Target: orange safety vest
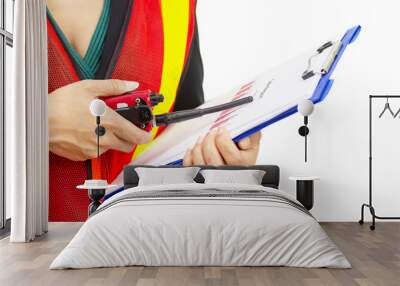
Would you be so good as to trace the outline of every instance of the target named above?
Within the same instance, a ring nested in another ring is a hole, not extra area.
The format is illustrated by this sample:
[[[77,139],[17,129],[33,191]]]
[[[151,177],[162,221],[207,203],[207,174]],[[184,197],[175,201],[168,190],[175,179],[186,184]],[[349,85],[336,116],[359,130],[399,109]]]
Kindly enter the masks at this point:
[[[148,89],[164,94],[165,101],[154,108],[154,113],[159,114],[173,110],[177,92],[182,76],[186,67],[195,29],[195,12],[196,0],[175,0],[172,4],[170,0],[129,0],[126,16],[118,41],[111,58],[105,78],[110,78],[135,81],[140,83],[140,90]],[[86,192],[77,190],[76,186],[82,184],[89,178],[106,179],[110,184],[128,163],[148,145],[139,145],[132,153],[127,153],[111,150],[103,154],[100,159],[95,159],[85,162],[76,162],[50,153],[50,168],[49,221],[82,221],[86,219],[89,200]],[[80,80],[79,74],[49,19],[47,23],[48,33],[48,61],[49,83],[48,92],[50,93],[59,88]],[[159,135],[162,130],[156,128],[152,130],[153,137]]]

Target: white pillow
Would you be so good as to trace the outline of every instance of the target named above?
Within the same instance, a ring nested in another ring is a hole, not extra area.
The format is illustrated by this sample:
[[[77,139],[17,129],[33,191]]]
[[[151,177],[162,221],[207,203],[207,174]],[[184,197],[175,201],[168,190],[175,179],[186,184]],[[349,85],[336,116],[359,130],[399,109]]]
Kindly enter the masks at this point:
[[[153,168],[139,167],[134,169],[137,173],[139,178],[138,186],[142,186],[157,185],[174,184],[195,183],[194,179],[198,173],[200,169],[199,167],[174,168]]]
[[[261,170],[227,170],[209,169],[200,171],[200,173],[204,178],[206,184],[211,183],[243,184],[252,185],[261,185],[264,176],[266,172]]]

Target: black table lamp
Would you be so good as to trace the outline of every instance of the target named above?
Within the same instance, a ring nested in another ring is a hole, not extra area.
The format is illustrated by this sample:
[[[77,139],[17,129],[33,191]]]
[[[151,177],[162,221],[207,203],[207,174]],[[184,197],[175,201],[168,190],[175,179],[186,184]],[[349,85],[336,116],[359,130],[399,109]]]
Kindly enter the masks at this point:
[[[84,189],[88,190],[88,195],[91,201],[88,207],[88,214],[89,216],[94,213],[101,204],[101,200],[104,198],[107,189],[114,188],[117,186],[113,185],[109,185],[107,181],[100,179],[96,178],[96,179],[85,180],[85,184],[77,186],[77,189]],[[99,99],[94,99],[91,103],[89,108],[92,115],[96,117],[96,125],[95,133],[97,137],[97,158],[101,157],[100,156],[100,150],[99,145],[100,137],[105,135],[106,131],[104,127],[100,125],[101,121],[101,117],[105,114],[107,108],[105,102]]]
[[[99,159],[100,155],[100,150],[99,145],[100,137],[105,135],[106,131],[104,127],[100,125],[100,117],[101,117],[105,114],[106,110],[106,106],[105,102],[99,99],[95,99],[91,102],[90,107],[90,111],[92,115],[96,117],[96,122],[97,126],[95,130],[95,132],[97,136],[97,156]]]
[[[298,131],[300,135],[304,137],[305,139],[305,162],[307,162],[307,137],[310,131],[308,127],[308,116],[311,115],[314,109],[314,105],[312,101],[307,99],[305,99],[300,102],[299,103],[297,107],[298,108],[298,112],[304,116],[304,125],[300,127]]]

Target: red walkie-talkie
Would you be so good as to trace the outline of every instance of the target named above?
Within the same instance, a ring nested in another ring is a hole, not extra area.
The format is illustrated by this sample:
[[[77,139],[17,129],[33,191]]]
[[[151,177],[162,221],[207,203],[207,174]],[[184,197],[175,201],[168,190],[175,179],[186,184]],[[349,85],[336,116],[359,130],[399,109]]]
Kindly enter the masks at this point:
[[[152,108],[163,101],[164,99],[163,95],[153,92],[149,90],[145,90],[141,91],[137,91],[120,96],[112,97],[105,99],[105,103],[111,108],[138,127],[144,130],[149,131],[153,128],[152,122],[154,118],[152,111]]]

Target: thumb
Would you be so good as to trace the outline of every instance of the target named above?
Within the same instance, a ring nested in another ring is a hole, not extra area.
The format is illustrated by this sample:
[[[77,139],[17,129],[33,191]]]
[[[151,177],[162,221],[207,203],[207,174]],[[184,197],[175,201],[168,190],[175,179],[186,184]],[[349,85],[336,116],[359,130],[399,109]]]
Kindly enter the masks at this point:
[[[258,146],[260,143],[262,135],[260,131],[254,134],[249,137],[251,141],[251,145],[256,146]]]
[[[116,95],[120,95],[134,90],[138,88],[139,83],[132,81],[128,81],[113,79],[106,80],[84,80],[85,88],[95,95],[93,96],[99,97]]]

